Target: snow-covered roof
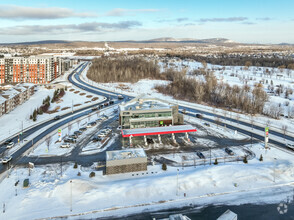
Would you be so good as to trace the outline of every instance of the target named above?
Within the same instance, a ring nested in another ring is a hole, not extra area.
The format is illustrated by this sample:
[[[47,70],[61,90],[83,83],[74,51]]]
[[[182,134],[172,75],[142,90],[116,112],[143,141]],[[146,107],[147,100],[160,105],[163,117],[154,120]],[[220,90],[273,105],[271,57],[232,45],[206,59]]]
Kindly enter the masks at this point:
[[[11,98],[12,98],[20,93],[20,92],[14,89],[8,89],[10,90],[5,90],[1,95],[5,97],[6,99],[6,97],[10,99]]]
[[[6,100],[6,98],[5,98],[0,95],[0,104],[4,103]]]
[[[141,110],[160,109],[169,109],[173,106],[176,105],[157,98],[148,97],[144,96],[140,96],[140,97],[135,98],[126,103],[120,105],[120,109],[121,111],[134,110]]]
[[[123,137],[136,136],[142,136],[164,134],[179,133],[192,132],[196,132],[197,130],[191,125],[178,125],[176,126],[172,126],[154,127],[145,128],[127,129],[123,129],[122,131],[122,135]]]
[[[145,153],[144,149],[140,148],[136,148],[132,149],[121,150],[113,151],[107,151],[106,154],[106,160],[121,160],[135,158],[144,158],[146,157],[146,153]]]
[[[32,83],[22,83],[17,86],[28,87],[32,87],[36,86]]]

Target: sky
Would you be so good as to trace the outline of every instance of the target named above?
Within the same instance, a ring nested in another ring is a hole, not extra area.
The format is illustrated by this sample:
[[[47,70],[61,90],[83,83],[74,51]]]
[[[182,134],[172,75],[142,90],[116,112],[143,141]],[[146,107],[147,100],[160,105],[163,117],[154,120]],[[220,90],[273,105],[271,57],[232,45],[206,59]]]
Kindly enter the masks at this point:
[[[294,0],[189,0],[150,0],[146,1],[134,0],[70,0],[49,0],[45,1],[29,0],[0,0],[0,43],[5,43],[50,40],[114,41],[137,40],[146,40],[164,37],[201,39],[214,38],[224,38],[243,43],[294,43]]]

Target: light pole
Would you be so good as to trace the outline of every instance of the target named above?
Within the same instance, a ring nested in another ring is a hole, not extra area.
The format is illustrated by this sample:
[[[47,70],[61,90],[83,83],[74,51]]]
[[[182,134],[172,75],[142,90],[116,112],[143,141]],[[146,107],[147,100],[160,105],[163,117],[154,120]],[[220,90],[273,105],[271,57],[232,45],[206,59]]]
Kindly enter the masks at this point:
[[[274,178],[273,182],[275,182],[276,176],[276,158],[274,158]]]
[[[72,180],[70,180],[70,212],[72,212]]]
[[[177,185],[176,194],[178,197],[178,184],[179,186],[178,181],[178,175],[179,169],[177,169]]]

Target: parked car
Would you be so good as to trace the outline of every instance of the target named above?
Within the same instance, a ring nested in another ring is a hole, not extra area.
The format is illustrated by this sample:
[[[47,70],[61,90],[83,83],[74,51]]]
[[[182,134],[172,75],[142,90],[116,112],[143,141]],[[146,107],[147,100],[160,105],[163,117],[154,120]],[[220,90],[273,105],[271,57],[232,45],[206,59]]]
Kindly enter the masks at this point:
[[[5,164],[12,160],[12,156],[7,156],[5,157],[1,160],[2,164]]]
[[[74,131],[74,134],[78,136],[82,134],[82,131],[77,130],[79,131]]]
[[[187,114],[186,109],[182,109],[181,113],[182,112],[184,114],[186,114],[186,112]]]
[[[72,138],[65,138],[64,141],[66,143],[76,143],[76,139]]]
[[[109,105],[106,101],[104,104],[104,106],[108,106]]]
[[[13,139],[7,139],[4,143],[4,145],[7,145],[11,142],[13,142]]]
[[[197,151],[196,153],[199,158],[201,159],[205,159],[205,156],[201,153],[203,152]]]
[[[98,137],[106,137],[107,135],[107,133],[103,132],[102,132],[98,134]]]
[[[125,98],[121,95],[116,96],[119,98],[117,99],[123,99]]]
[[[98,106],[94,106],[94,108],[93,106],[91,110],[94,111],[98,110]]]
[[[227,148],[225,148],[225,152],[230,155],[234,155],[234,153],[231,149]]]
[[[205,126],[210,127],[210,124],[208,123],[204,123]]]
[[[89,122],[91,123],[88,123],[86,127],[89,128],[93,127],[98,123],[94,122]]]
[[[9,142],[11,143],[7,144],[6,148],[7,146],[7,150],[8,149],[12,148],[15,144],[14,142]]]
[[[70,146],[70,144],[68,143],[64,143],[59,146],[62,148],[69,148]]]
[[[93,143],[94,142],[97,142],[103,140],[99,137],[96,137],[92,138]]]
[[[100,109],[103,108],[103,107],[102,103],[99,107]]]
[[[79,137],[75,134],[71,134],[73,135],[69,135],[69,138],[77,139]]]
[[[103,119],[99,118],[95,120],[97,121],[95,122],[100,121]]]
[[[286,146],[291,149],[294,150],[294,144],[287,143]]]
[[[197,113],[196,116],[196,118],[202,119],[203,117],[203,115]]]
[[[60,117],[62,116],[58,115],[54,117],[54,120],[58,120],[62,118]]]
[[[87,130],[87,128],[86,127],[82,127],[78,130],[82,132]]]
[[[109,103],[110,105],[115,103],[113,102],[115,101],[110,100],[112,101],[109,101]]]

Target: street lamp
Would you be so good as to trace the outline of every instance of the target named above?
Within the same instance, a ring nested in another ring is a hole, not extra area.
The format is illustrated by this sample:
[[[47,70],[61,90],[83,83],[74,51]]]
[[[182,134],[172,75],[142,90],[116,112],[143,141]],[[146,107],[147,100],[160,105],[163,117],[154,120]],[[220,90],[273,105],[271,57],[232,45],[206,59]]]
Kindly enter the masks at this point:
[[[178,181],[178,175],[179,169],[177,169],[177,185],[176,194],[178,197],[178,190],[179,186]]]
[[[70,180],[70,212],[72,212],[72,180]]]
[[[274,179],[273,181],[275,184],[276,180],[276,162],[277,158],[274,158]]]

